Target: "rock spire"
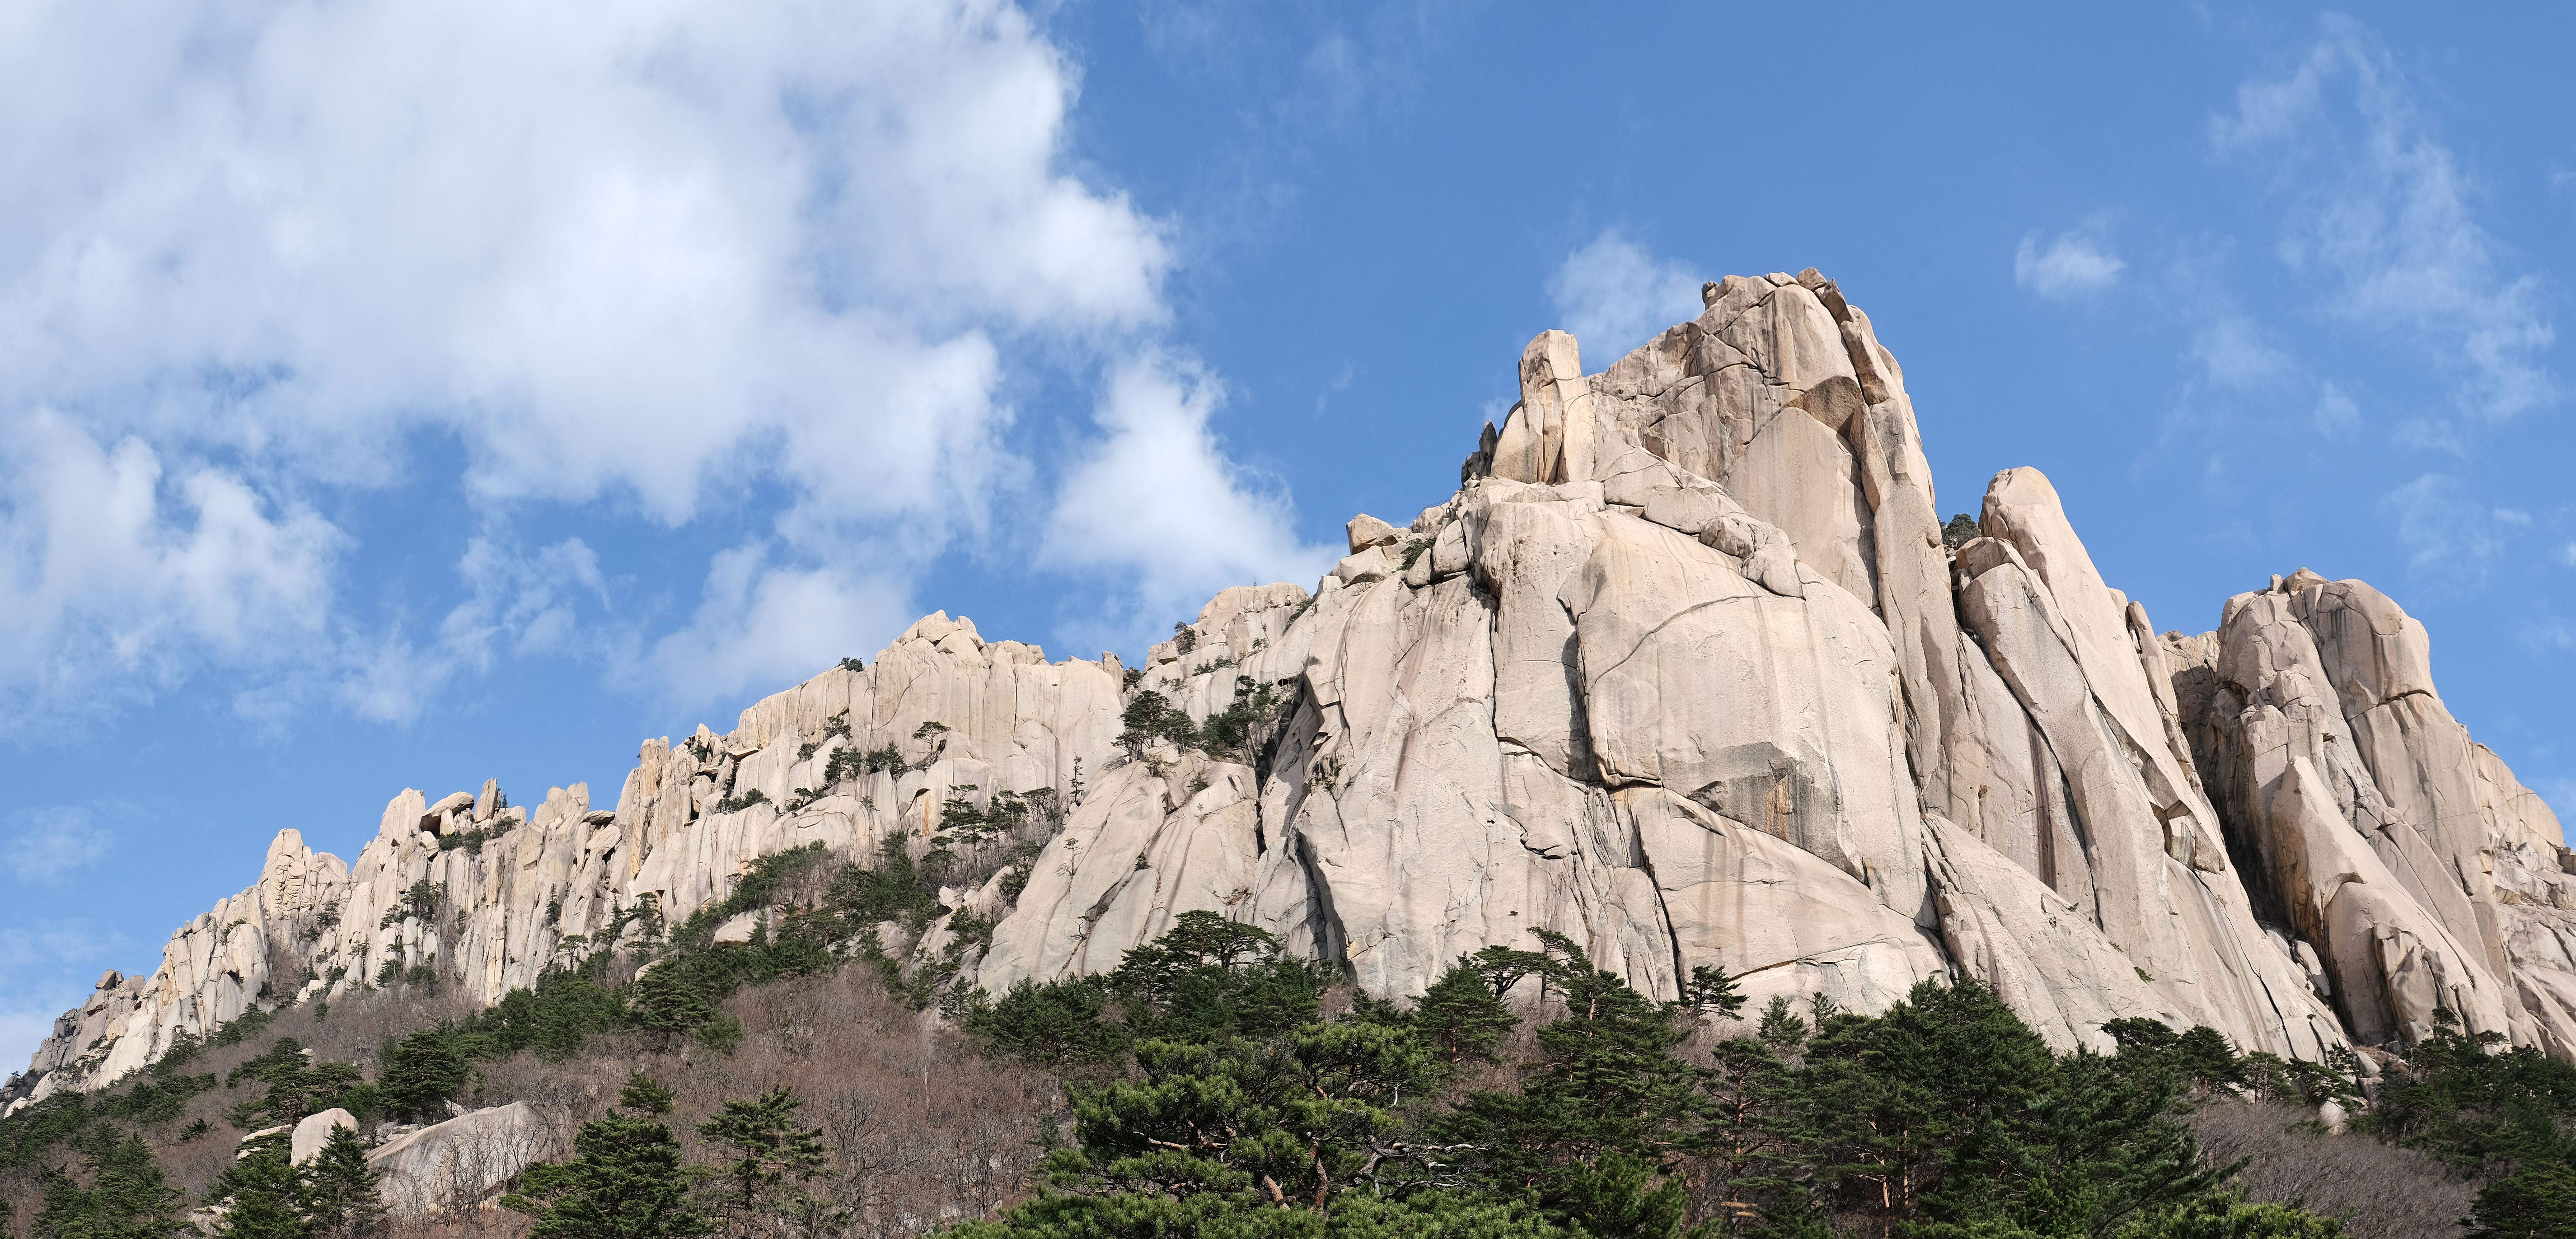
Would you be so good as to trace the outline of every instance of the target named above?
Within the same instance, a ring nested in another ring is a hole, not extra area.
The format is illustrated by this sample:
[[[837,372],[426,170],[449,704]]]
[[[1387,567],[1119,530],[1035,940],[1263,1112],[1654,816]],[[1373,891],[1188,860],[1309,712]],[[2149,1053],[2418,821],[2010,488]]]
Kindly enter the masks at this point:
[[[1196,909],[1263,926],[1377,994],[1412,995],[1460,954],[1554,928],[1644,989],[1672,995],[1694,965],[1721,965],[1755,998],[1825,994],[1852,1010],[1882,1010],[1925,976],[1975,975],[2059,1046],[2108,1046],[2102,1023],[2133,1015],[2217,1027],[2244,1049],[2319,1060],[2331,1047],[2413,1041],[2442,1006],[2478,1030],[2576,1058],[2576,863],[2550,810],[2445,710],[2433,687],[2427,631],[2378,590],[2304,571],[2226,601],[2215,632],[2162,634],[2093,564],[2047,478],[2028,468],[1996,476],[1974,521],[1945,535],[1903,371],[1835,284],[1812,271],[1710,282],[1702,315],[1590,374],[1571,335],[1543,332],[1519,359],[1520,402],[1466,460],[1458,493],[1400,526],[1363,515],[1349,523],[1349,555],[1317,584],[1229,588],[1143,662],[1061,660],[934,613],[865,665],[846,663],[747,709],[730,732],[646,742],[610,809],[576,783],[523,808],[498,792],[397,795],[352,865],[279,833],[252,887],[177,930],[152,974],[107,977],[0,1096],[14,1103],[112,1078],[246,1010],[436,969],[488,1003],[582,944],[625,939],[712,903],[752,858],[815,841],[864,863],[890,846],[926,850],[948,804],[1054,789],[1052,833],[1032,865],[941,897],[949,910],[908,951],[937,959],[957,914],[993,921],[988,944],[963,952],[959,986],[1100,971]],[[1245,742],[1222,754],[1120,735],[1134,695],[1152,691],[1203,722],[1258,690],[1267,703]]]

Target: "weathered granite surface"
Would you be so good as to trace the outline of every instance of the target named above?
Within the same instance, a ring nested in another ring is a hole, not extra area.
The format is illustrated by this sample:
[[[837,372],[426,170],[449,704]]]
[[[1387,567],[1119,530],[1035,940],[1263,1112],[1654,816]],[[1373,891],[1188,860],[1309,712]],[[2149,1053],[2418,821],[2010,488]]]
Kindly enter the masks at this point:
[[[2093,565],[2047,478],[2028,468],[1998,474],[1981,502],[1977,538],[1946,544],[1904,375],[1863,314],[1816,272],[1711,282],[1703,315],[1591,375],[1562,331],[1533,339],[1518,366],[1522,400],[1468,460],[1459,492],[1401,527],[1363,514],[1348,525],[1350,555],[1317,584],[1229,588],[1132,672],[1112,656],[1061,661],[935,613],[861,668],[838,667],[746,709],[732,732],[646,742],[610,810],[577,784],[513,807],[488,783],[476,794],[396,796],[352,865],[279,833],[253,886],[178,930],[152,975],[106,978],[5,1095],[19,1100],[114,1077],[251,1006],[337,992],[430,961],[490,1002],[649,901],[673,922],[717,898],[749,859],[815,840],[864,863],[891,840],[923,850],[947,799],[1059,789],[1070,810],[1012,900],[996,879],[945,901],[999,922],[958,982],[986,987],[1105,968],[1195,908],[1263,925],[1377,993],[1414,994],[1457,955],[1549,926],[1657,993],[1702,963],[1724,966],[1753,996],[1828,994],[1852,1009],[1881,1010],[1922,977],[1967,973],[1993,984],[2056,1045],[2107,1045],[2101,1023],[2133,1014],[2219,1027],[2242,1047],[2314,1059],[2333,1045],[2420,1037],[2437,1004],[2479,1029],[2576,1057],[2576,864],[2550,811],[2441,706],[2424,628],[2369,585],[2300,573],[2227,601],[2216,632],[2165,635]],[[1132,693],[1156,690],[1202,719],[1227,707],[1243,678],[1280,698],[1249,765],[1159,745],[1132,759],[1114,740]],[[892,745],[913,769],[827,776],[834,753]],[[909,948],[928,956],[946,941],[945,920]]]

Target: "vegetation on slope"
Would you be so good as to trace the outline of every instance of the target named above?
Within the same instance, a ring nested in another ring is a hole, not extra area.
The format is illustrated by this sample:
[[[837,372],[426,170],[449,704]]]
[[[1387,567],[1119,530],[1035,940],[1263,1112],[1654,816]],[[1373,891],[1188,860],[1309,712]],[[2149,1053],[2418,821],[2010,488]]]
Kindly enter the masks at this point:
[[[1681,1002],[1652,999],[1553,934],[1466,956],[1410,1004],[1373,999],[1254,928],[1193,912],[1107,975],[1016,987],[995,998],[946,986],[960,954],[902,969],[878,939],[888,921],[915,937],[937,916],[933,884],[964,866],[891,850],[869,869],[806,848],[755,862],[728,898],[673,929],[641,917],[623,953],[577,944],[532,987],[480,1012],[433,984],[407,984],[240,1021],[97,1094],[65,1094],[0,1121],[0,1227],[32,1239],[172,1236],[192,1205],[229,1202],[224,1232],[261,1239],[337,1239],[380,1228],[353,1141],[307,1173],[259,1144],[236,1162],[237,1134],[340,1105],[363,1120],[435,1121],[449,1105],[528,1101],[557,1125],[555,1152],[519,1177],[508,1212],[459,1212],[447,1227],[557,1236],[895,1235],[947,1226],[968,1239],[1093,1235],[2308,1235],[2453,1233],[2464,1211],[2476,1236],[2576,1234],[2576,1070],[2527,1050],[2505,1052],[2444,1023],[2364,1109],[2350,1061],[2312,1065],[2238,1053],[2213,1031],[2119,1021],[2120,1053],[2057,1055],[1981,986],[1928,984],[1874,1018],[1783,1000],[1751,1013],[1722,974],[1701,970]],[[2361,1133],[2327,1138],[2304,1107],[2333,1097],[2359,1113]],[[743,913],[766,913],[746,942],[713,942],[715,927]],[[989,877],[1013,830],[965,846]],[[926,1012],[946,988],[947,1027]]]

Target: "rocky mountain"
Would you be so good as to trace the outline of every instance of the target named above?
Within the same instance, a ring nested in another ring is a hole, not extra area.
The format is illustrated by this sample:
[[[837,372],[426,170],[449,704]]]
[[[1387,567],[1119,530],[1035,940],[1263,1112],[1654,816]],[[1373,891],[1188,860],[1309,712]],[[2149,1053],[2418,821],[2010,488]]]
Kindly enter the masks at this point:
[[[1404,525],[1354,518],[1346,557],[1310,593],[1289,583],[1224,590],[1139,667],[1046,655],[937,613],[864,665],[854,659],[747,709],[730,733],[648,741],[610,808],[577,783],[522,807],[498,792],[397,795],[352,864],[279,833],[253,885],[177,930],[150,976],[108,975],[0,1095],[14,1104],[111,1079],[245,1011],[431,971],[490,1003],[572,953],[635,940],[719,900],[752,859],[814,842],[858,860],[971,846],[981,824],[1037,824],[1029,852],[942,896],[943,914],[913,941],[889,921],[883,946],[954,990],[1105,969],[1194,909],[1261,925],[1379,994],[1414,994],[1459,954],[1552,927],[1644,989],[1670,996],[1695,965],[1722,965],[1752,996],[1824,994],[1855,1010],[1881,1011],[1927,975],[1976,975],[2060,1047],[2109,1044],[2100,1025],[2126,1015],[2220,1028],[2242,1048],[2318,1060],[2332,1046],[2416,1040],[2445,1006],[2471,1028],[2576,1057],[2576,864],[2549,809],[2442,707],[2425,629],[2370,585],[2298,572],[2226,601],[2215,632],[2163,633],[2094,567],[2047,478],[2027,468],[1996,476],[1974,521],[1941,522],[1904,375],[1861,311],[1813,271],[1707,284],[1705,314],[1589,375],[1570,335],[1544,332],[1519,359],[1521,402],[1465,463],[1458,493]]]

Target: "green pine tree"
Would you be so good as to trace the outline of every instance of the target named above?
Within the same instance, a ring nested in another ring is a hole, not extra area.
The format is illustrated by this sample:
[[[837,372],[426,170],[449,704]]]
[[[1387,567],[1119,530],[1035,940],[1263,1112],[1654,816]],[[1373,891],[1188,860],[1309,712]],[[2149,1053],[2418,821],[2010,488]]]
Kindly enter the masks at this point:
[[[308,1234],[320,1239],[343,1239],[370,1231],[385,1212],[380,1192],[380,1174],[366,1161],[365,1150],[354,1131],[345,1126],[333,1126],[325,1146],[301,1169],[304,1181],[300,1205]]]
[[[2576,1236],[2576,1168],[2562,1160],[2541,1162],[2483,1188],[2474,1199],[2470,1218],[2464,1220],[2471,1229],[2469,1239],[2565,1239]]]
[[[1127,1046],[1124,1026],[1100,1018],[1112,999],[1106,980],[1095,975],[1040,984],[1023,977],[1000,1000],[972,1005],[961,1018],[964,1026],[988,1052],[1011,1056],[1041,1066],[1056,1067],[1101,1062],[1117,1057]]]
[[[2160,1210],[2119,1232],[2121,1239],[2339,1239],[2345,1233],[2339,1221],[2276,1202],[2245,1203],[2236,1193],[2212,1193]],[[2514,1236],[2548,1232],[2510,1231]]]
[[[503,1206],[536,1218],[530,1234],[539,1239],[684,1239],[713,1233],[716,1227],[696,1209],[690,1197],[676,1135],[663,1123],[614,1115],[584,1124],[576,1136],[576,1157],[568,1163],[536,1163],[522,1173],[522,1190],[502,1197]]]
[[[2098,1234],[2153,1211],[2209,1195],[2230,1169],[2204,1167],[2190,1131],[2172,1118],[2183,1087],[2178,1067],[2126,1065],[2083,1051],[2061,1060],[1990,990],[1969,979],[1950,986],[1927,980],[1881,1017],[1830,1016],[1810,1042],[1793,1087],[1797,1118],[1788,1129],[1810,1176],[1799,1187],[1927,1237],[1996,1233]]]
[[[804,1180],[813,1177],[824,1164],[827,1149],[819,1128],[799,1128],[794,1113],[802,1103],[784,1086],[753,1099],[729,1102],[696,1129],[702,1137],[727,1149],[731,1158],[711,1168],[711,1178],[720,1184],[718,1207],[724,1214],[746,1223],[761,1209],[768,1194],[788,1177]]]
[[[669,1113],[675,1100],[675,1092],[654,1082],[639,1070],[632,1072],[620,1091],[619,1106],[643,1115],[659,1116]]]
[[[1698,1151],[1709,1161],[1739,1212],[1751,1207],[1751,1196],[1774,1197],[1790,1181],[1782,1176],[1795,1160],[1795,1150],[1785,1135],[1796,1115],[1794,1071],[1768,1040],[1738,1037],[1721,1043],[1712,1053],[1713,1068],[1703,1089],[1709,1105],[1709,1122]],[[1785,1013],[1785,1000],[1774,1000],[1774,1011]],[[1802,1021],[1798,1043],[1803,1043]]]
[[[1284,956],[1276,937],[1256,927],[1234,923],[1213,911],[1198,910],[1181,914],[1167,933],[1127,953],[1106,981],[1119,1001],[1127,1031],[1132,1037],[1210,1043],[1241,1035],[1260,1039],[1281,1034],[1318,1018],[1323,994],[1336,977],[1318,964]]]
[[[1471,956],[1465,956],[1443,973],[1414,1005],[1410,1020],[1440,1060],[1454,1067],[1470,1062],[1493,1062],[1495,1052],[1518,1023]]]
[[[1683,1183],[1664,1174],[1677,1156],[1698,1146],[1709,1109],[1700,1089],[1710,1073],[1675,1056],[1693,1013],[1681,1004],[1659,1002],[1633,989],[1616,973],[1595,967],[1584,952],[1565,936],[1540,928],[1545,966],[1539,972],[1545,988],[1561,997],[1568,1013],[1537,1031],[1542,1057],[1518,1093],[1473,1093],[1433,1125],[1441,1142],[1477,1149],[1488,1188],[1506,1195],[1533,1194],[1550,1216],[1599,1236],[1666,1236],[1677,1232],[1684,1210]]]
[[[444,1102],[462,1093],[471,1077],[471,1064],[456,1040],[441,1028],[414,1033],[400,1040],[386,1057],[377,1084],[388,1112],[409,1120],[440,1118]]]
[[[192,1229],[180,1213],[184,1195],[169,1186],[148,1147],[138,1138],[120,1138],[112,1131],[101,1129],[88,1142],[82,1165],[89,1181],[83,1185],[64,1167],[49,1167],[42,1176],[44,1202],[30,1224],[34,1239],[163,1239]]]
[[[1809,1036],[1810,1031],[1806,1021],[1795,1013],[1789,999],[1783,995],[1775,995],[1769,1002],[1757,1025],[1757,1037],[1778,1055],[1791,1055],[1802,1051]]]
[[[225,1210],[214,1231],[222,1239],[305,1239],[309,1232],[302,1208],[307,1183],[301,1169],[290,1164],[288,1150],[277,1142],[271,1142],[228,1166],[206,1194]]]

